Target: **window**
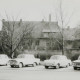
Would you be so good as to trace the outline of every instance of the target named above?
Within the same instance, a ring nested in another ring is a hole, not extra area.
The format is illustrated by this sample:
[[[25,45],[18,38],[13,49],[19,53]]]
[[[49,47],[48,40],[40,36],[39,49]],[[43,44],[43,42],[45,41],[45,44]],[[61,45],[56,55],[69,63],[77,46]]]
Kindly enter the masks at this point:
[[[39,40],[36,40],[36,45],[39,45]]]
[[[44,37],[48,37],[48,33],[44,33]]]

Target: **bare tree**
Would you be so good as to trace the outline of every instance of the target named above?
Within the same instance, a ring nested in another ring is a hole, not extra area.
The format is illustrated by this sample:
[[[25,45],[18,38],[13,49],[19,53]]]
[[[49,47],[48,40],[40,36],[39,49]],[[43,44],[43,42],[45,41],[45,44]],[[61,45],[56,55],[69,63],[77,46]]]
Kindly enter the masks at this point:
[[[65,9],[63,9],[64,6],[63,6],[63,1],[62,0],[60,0],[59,5],[58,5],[58,9],[57,8],[55,12],[56,13],[56,19],[58,23],[60,23],[60,27],[58,28],[62,37],[61,37],[61,40],[62,40],[61,46],[62,45],[62,55],[64,55],[64,34],[65,32],[64,32],[65,27],[67,27],[70,22],[71,18],[73,14],[73,12],[71,13],[71,15],[68,16],[68,14],[66,13]],[[61,27],[61,28],[60,28]]]
[[[49,31],[50,29],[50,34],[48,34],[49,41],[48,42],[47,49],[52,50],[56,50],[54,49],[61,50],[61,46],[62,44],[61,41],[62,43],[60,36],[61,36],[60,33],[61,33],[60,28],[57,23],[58,22],[55,22],[57,27],[56,27],[58,31],[59,32],[53,31],[53,28],[51,27],[51,23],[52,23],[50,19],[49,20],[49,22],[48,23],[44,22],[45,26],[48,26]],[[45,16],[43,16],[44,20],[42,21],[47,20]],[[50,17],[51,19],[51,14],[49,14],[49,19]],[[54,27],[56,26],[52,26]]]
[[[48,49],[53,50],[55,49],[60,50],[61,49],[60,44],[61,46],[61,41],[59,37],[60,36],[58,31],[57,33],[56,31],[54,32],[52,27],[50,26],[51,22],[48,23],[44,24],[47,26],[48,26],[49,30],[50,30],[50,34],[48,34],[49,41],[48,42],[48,46],[47,44],[48,48]],[[56,25],[57,27],[59,26],[57,25]],[[55,27],[54,25],[53,27]]]
[[[14,21],[8,21],[10,20],[4,21],[3,19],[2,23],[3,21],[3,24],[2,33],[3,31],[2,36],[2,48],[4,53],[8,52],[9,56],[13,58],[14,55],[16,50],[20,47],[20,45],[24,38],[24,36],[29,36],[31,33],[33,29],[33,24],[31,27],[30,24],[26,24],[26,25],[21,21],[23,20],[18,21],[12,20]]]

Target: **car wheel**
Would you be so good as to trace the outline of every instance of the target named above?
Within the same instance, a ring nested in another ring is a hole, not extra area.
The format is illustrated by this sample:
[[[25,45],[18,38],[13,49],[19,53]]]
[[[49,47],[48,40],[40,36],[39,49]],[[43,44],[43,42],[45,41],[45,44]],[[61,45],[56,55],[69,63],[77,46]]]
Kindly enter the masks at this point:
[[[12,66],[11,64],[11,68],[14,68],[13,64]]]
[[[6,63],[6,66],[9,66],[9,63]]]
[[[69,64],[67,64],[66,67],[69,67]]]
[[[45,66],[45,67],[47,70],[49,66]]]
[[[60,68],[60,64],[57,64],[55,68],[58,69]]]
[[[5,64],[6,67],[8,64]]]
[[[77,70],[77,67],[74,67],[74,70]]]
[[[23,67],[23,64],[21,63],[19,63],[18,67],[21,68]]]
[[[37,66],[36,65],[36,63],[33,63],[33,67]]]
[[[70,62],[69,65],[70,66],[71,66]]]
[[[41,65],[41,63],[38,64]]]

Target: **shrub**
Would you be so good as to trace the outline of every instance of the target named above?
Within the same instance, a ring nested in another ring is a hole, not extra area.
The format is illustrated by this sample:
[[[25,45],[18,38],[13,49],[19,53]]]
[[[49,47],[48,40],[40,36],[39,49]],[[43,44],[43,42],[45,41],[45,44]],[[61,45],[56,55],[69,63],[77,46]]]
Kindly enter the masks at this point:
[[[71,57],[72,62],[73,60],[77,60],[80,54],[75,54],[75,55]]]
[[[42,61],[46,60],[46,55],[45,54],[41,54],[40,57],[41,62]]]
[[[51,56],[51,54],[47,53],[39,53],[37,58],[40,58],[41,61],[43,61],[50,58]]]

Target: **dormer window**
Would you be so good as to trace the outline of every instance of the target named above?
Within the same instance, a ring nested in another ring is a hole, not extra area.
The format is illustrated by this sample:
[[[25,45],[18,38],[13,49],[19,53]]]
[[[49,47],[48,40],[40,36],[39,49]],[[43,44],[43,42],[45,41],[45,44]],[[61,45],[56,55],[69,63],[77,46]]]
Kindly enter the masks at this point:
[[[48,38],[49,37],[49,33],[45,32],[47,33],[43,33],[43,37]]]

